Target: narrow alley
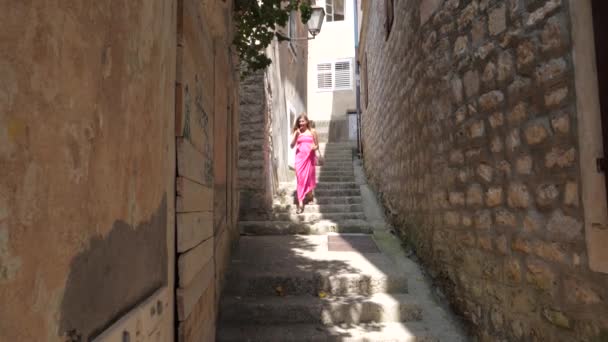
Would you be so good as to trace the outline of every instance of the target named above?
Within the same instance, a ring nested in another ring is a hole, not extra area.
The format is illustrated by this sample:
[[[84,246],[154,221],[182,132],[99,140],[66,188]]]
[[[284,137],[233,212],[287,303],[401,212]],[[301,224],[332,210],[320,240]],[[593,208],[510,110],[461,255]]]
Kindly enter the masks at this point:
[[[488,342],[608,342],[608,20],[608,0],[167,0],[25,1],[0,1],[0,326],[0,342],[211,342],[215,341]]]
[[[354,145],[347,143],[322,143],[321,153],[324,157],[324,164],[316,167],[318,181],[314,200],[306,206],[303,214],[296,214],[293,201],[295,189],[293,183],[285,183],[274,200],[272,212],[266,217],[249,217],[239,223],[242,234],[238,247],[233,253],[219,316],[218,341],[466,341],[466,336],[452,315],[435,298],[418,265],[404,255],[397,238],[389,233],[389,227],[384,221],[373,196],[362,196],[360,188],[365,182],[361,169],[355,177]]]

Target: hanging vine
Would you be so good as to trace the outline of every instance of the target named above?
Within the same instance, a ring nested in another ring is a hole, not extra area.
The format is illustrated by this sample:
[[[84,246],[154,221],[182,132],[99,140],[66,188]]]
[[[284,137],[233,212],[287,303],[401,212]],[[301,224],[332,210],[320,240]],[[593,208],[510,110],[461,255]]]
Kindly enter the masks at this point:
[[[265,55],[265,50],[275,37],[281,42],[289,39],[277,32],[277,27],[284,27],[289,19],[290,12],[293,10],[299,10],[301,15],[302,22],[307,22],[312,14],[310,0],[236,0],[235,4],[234,17],[236,25],[236,30],[234,43],[243,67],[240,73],[244,76],[252,72],[264,69],[270,65],[272,61]]]

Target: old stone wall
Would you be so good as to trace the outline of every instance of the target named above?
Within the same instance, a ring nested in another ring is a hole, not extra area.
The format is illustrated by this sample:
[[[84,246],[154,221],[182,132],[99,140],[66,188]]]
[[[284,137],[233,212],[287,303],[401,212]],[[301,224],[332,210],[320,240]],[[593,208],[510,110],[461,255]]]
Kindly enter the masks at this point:
[[[176,3],[171,1],[97,1],[93,4],[62,1],[35,2],[3,1],[0,5],[0,118],[0,303],[0,341],[84,341],[97,334],[160,287],[171,287],[173,276],[174,215],[175,149],[174,136],[175,24]],[[173,320],[171,300],[161,325],[172,330]]]
[[[266,70],[256,72],[244,79],[241,85],[240,112],[239,179],[240,201],[240,219],[264,219],[272,206],[272,198],[279,186],[280,182],[295,180],[295,174],[292,169],[295,151],[289,147],[291,133],[294,121],[300,113],[305,112],[307,79],[307,45],[300,41],[291,43],[275,41],[266,48],[266,54],[273,62]],[[296,13],[296,30],[295,37],[303,37],[307,34],[306,27],[300,20],[300,14]]]
[[[482,340],[588,341],[605,339],[608,333],[608,275],[590,271],[584,235],[580,169],[596,166],[580,164],[577,134],[577,119],[570,17],[568,2],[559,0],[472,0],[416,0],[395,2],[394,24],[387,27],[385,1],[365,1],[360,55],[362,81],[362,133],[365,171],[382,199],[402,237],[412,245],[458,311],[462,313]]]
[[[267,177],[270,173],[268,160],[269,150],[268,128],[269,110],[268,100],[266,96],[264,71],[258,71],[242,80],[240,87],[241,96],[240,101],[240,128],[239,161],[238,167],[240,206],[240,217],[245,217],[253,212],[257,215],[266,212],[270,205],[272,199],[271,194],[267,189]]]

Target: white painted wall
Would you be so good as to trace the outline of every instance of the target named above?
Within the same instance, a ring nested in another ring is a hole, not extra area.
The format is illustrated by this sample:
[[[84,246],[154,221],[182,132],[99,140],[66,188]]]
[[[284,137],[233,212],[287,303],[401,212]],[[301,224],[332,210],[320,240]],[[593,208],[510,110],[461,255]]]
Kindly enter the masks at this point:
[[[356,105],[355,98],[355,83],[354,74],[355,63],[354,58],[355,54],[354,43],[354,0],[344,0],[345,6],[345,21],[330,22],[324,21],[320,34],[314,39],[308,41],[308,114],[310,119],[321,121],[333,119],[346,119],[347,110],[354,110]],[[317,63],[330,62],[339,59],[351,59],[351,82],[352,86],[351,90],[321,91],[317,90]],[[326,0],[316,0],[316,6],[325,7]]]

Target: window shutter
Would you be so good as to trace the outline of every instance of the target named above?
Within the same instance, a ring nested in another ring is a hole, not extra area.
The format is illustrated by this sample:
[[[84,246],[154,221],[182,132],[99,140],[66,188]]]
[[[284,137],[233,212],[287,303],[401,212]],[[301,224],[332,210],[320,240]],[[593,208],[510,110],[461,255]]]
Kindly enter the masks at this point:
[[[335,90],[346,89],[352,89],[351,80],[351,65],[350,61],[341,61],[335,63]]]
[[[332,75],[332,67],[331,63],[322,63],[317,65],[317,75],[318,89],[325,89],[330,90],[333,88]]]

